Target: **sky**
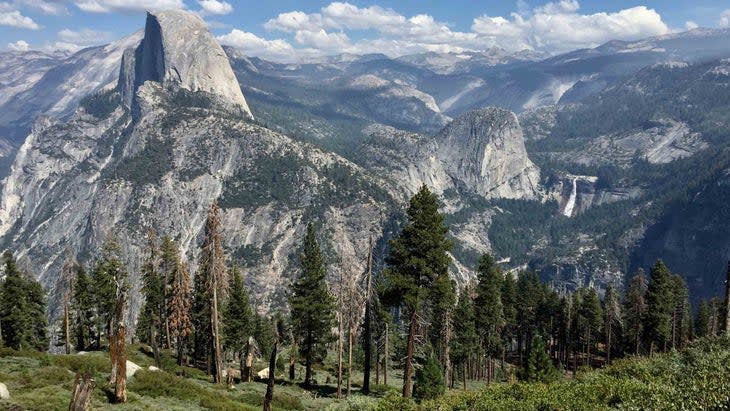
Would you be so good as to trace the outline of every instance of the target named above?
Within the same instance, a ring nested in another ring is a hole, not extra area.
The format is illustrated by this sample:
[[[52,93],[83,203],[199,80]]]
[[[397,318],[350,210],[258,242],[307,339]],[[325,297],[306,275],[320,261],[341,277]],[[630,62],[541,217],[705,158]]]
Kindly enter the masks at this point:
[[[518,0],[514,2],[499,0],[408,0],[370,1],[350,0],[346,2],[301,0],[0,0],[0,50],[76,51],[84,47],[108,43],[142,29],[146,10],[186,9],[199,15],[222,44],[239,48],[246,54],[276,61],[294,61],[344,53],[360,54],[383,53],[394,57],[428,51],[443,52],[476,51],[499,47],[511,52],[530,50],[547,54],[556,54],[580,48],[594,47],[610,40],[633,40],[700,27],[719,28],[730,27],[730,0],[648,0],[640,1],[618,0]]]

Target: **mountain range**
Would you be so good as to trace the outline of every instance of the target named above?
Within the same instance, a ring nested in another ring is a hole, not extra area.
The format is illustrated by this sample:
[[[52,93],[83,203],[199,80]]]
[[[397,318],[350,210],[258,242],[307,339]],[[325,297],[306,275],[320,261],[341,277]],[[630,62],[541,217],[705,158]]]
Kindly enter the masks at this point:
[[[341,55],[300,64],[280,64],[246,56],[234,49],[221,47],[197,15],[180,11],[148,13],[145,29],[108,45],[84,49],[76,53],[6,52],[0,60],[0,174],[3,178],[0,202],[0,232],[3,247],[15,251],[51,290],[68,251],[89,262],[107,233],[120,238],[132,277],[131,322],[140,306],[138,273],[149,228],[174,237],[194,267],[208,204],[217,199],[223,211],[225,245],[231,262],[242,265],[262,311],[280,304],[297,262],[297,244],[308,221],[317,223],[334,280],[341,273],[363,272],[369,235],[377,238],[376,259],[381,265],[387,242],[401,223],[404,203],[424,183],[440,196],[454,242],[452,275],[460,284],[472,277],[479,254],[492,251],[508,269],[532,268],[561,291],[589,285],[601,290],[610,283],[622,286],[628,273],[661,257],[686,278],[694,299],[719,293],[730,244],[726,235],[730,211],[730,151],[730,30],[701,29],[633,42],[610,42],[598,47],[551,57],[526,52],[511,54],[499,49],[458,54],[432,53],[392,58],[382,55]]]

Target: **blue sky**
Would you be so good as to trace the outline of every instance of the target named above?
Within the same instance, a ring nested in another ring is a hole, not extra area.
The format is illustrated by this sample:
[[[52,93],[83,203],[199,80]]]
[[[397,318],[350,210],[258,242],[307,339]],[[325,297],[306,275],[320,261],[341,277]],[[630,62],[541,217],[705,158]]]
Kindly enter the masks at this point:
[[[413,0],[367,1],[351,0],[347,2],[275,0],[258,1],[214,0],[0,0],[0,49],[76,50],[82,47],[110,42],[142,28],[146,9],[184,8],[199,14],[222,43],[236,47],[248,54],[281,61],[289,61],[342,53],[361,53],[382,52],[394,56],[427,51],[455,52],[486,49],[495,46],[512,51],[527,49],[553,54],[583,47],[591,47],[612,39],[630,40],[684,30],[698,26],[715,28],[730,26],[730,2],[715,0],[630,1],[626,0],[583,1],[571,0],[519,0],[515,2],[466,0],[432,1]]]

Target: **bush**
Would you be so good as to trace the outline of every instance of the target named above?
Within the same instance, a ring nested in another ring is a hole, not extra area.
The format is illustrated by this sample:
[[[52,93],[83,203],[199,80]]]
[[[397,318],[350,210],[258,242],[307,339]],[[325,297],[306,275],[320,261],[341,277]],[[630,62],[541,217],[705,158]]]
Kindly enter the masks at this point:
[[[416,371],[413,393],[414,398],[419,401],[425,400],[434,399],[442,395],[445,391],[444,373],[442,367],[432,354],[426,360],[422,367]]]

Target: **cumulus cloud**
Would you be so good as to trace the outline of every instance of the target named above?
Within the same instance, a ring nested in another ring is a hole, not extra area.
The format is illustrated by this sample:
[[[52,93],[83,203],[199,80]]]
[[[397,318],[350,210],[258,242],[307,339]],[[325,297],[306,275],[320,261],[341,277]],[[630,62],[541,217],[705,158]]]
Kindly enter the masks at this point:
[[[19,28],[35,30],[39,29],[40,27],[32,18],[22,15],[21,12],[12,5],[8,3],[2,2],[0,5],[0,25],[9,26]]]
[[[719,22],[720,27],[721,27],[725,28],[730,27],[730,9],[729,9],[722,11],[721,16]]]
[[[230,33],[216,37],[221,44],[234,47],[249,55],[258,56],[264,58],[278,60],[285,60],[293,54],[294,50],[292,46],[287,41],[279,39],[271,40],[267,40],[259,37],[252,33],[243,31],[238,29],[233,29]]]
[[[502,17],[492,17],[485,15],[475,18],[472,25],[473,31],[490,39],[495,45],[509,49],[516,45],[520,48],[543,51],[552,53],[568,51],[577,48],[594,47],[610,40],[631,40],[668,33],[670,30],[656,11],[642,6],[625,9],[612,13],[578,14],[579,6],[578,1],[562,1],[555,3],[549,3],[533,10],[532,15],[524,16],[514,13],[509,19]]]
[[[700,26],[694,21],[690,21],[692,20],[685,22],[685,28],[688,30],[692,30],[697,28]]]
[[[197,0],[201,8],[199,13],[203,15],[223,15],[231,13],[233,10],[233,6],[229,3],[225,1],[211,0]]]
[[[74,0],[74,4],[82,11],[96,13],[125,12],[130,12],[150,10],[177,9],[186,7],[183,0]]]
[[[634,7],[612,12],[581,14],[578,0],[560,0],[546,3],[538,7],[530,8],[525,1],[517,1],[517,11],[507,16],[494,16],[484,15],[474,18],[469,31],[459,31],[427,14],[408,16],[402,15],[391,9],[378,6],[361,7],[345,2],[333,2],[314,13],[295,11],[282,13],[266,22],[264,26],[268,31],[286,33],[296,45],[291,51],[296,54],[317,55],[341,53],[352,53],[359,54],[375,52],[396,56],[427,51],[456,52],[471,50],[483,50],[497,46],[509,51],[532,50],[554,54],[578,48],[594,47],[610,40],[631,40],[669,33],[670,30],[656,11],[643,6]],[[356,41],[352,41],[348,35],[349,31],[359,31]]]
[[[8,43],[7,47],[11,50],[16,51],[28,51],[30,48],[30,44],[23,40],[19,40],[13,43]]]
[[[15,0],[14,4],[19,7],[26,7],[34,9],[48,15],[64,15],[68,14],[68,10],[65,4],[65,0]]]

